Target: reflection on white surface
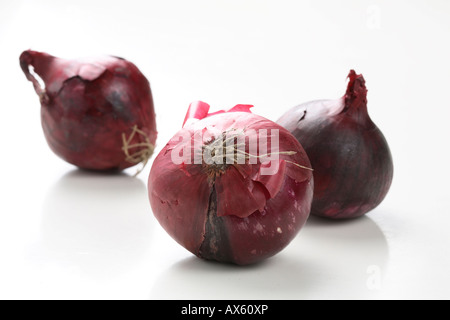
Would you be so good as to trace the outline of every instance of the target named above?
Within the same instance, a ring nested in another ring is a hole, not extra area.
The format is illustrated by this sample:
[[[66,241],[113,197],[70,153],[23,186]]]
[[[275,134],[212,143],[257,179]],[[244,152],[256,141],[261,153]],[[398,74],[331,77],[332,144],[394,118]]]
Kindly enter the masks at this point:
[[[177,263],[161,275],[151,292],[150,299],[207,299],[211,297],[219,299],[279,299],[340,298],[375,298],[382,290],[382,280],[388,256],[388,246],[383,233],[373,220],[367,217],[349,221],[335,222],[312,217],[296,239],[280,254],[262,263],[253,266],[241,267],[204,261],[195,257],[188,258]]]
[[[122,174],[103,174],[76,170],[70,172],[64,176],[50,189],[44,202],[43,215],[40,233],[40,241],[29,250],[28,254],[31,259],[40,260],[46,263],[50,261],[63,267],[74,269],[82,275],[98,277],[114,275],[133,267],[134,263],[144,256],[150,245],[153,222],[149,208],[146,188],[141,180]]]

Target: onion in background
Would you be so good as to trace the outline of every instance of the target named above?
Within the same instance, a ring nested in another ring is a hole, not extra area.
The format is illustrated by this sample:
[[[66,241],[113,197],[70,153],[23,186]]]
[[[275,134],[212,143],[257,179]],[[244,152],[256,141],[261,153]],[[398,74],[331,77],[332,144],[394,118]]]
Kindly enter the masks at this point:
[[[45,136],[51,149],[64,160],[81,168],[96,170],[122,170],[140,163],[145,165],[152,154],[157,135],[154,107],[149,82],[134,64],[124,59],[110,56],[77,60],[65,60],[45,53],[28,50],[21,54],[20,65],[28,80],[32,82],[41,102],[41,120]],[[45,85],[43,89],[30,68],[40,77]]]
[[[315,188],[311,214],[334,219],[344,219],[362,216],[379,205],[385,197],[391,185],[393,174],[393,165],[391,153],[386,140],[382,133],[369,117],[367,109],[367,91],[364,78],[351,70],[348,77],[350,79],[345,97],[335,100],[323,100],[308,102],[293,108],[284,114],[277,122],[291,132],[303,146],[308,155],[314,170]]]

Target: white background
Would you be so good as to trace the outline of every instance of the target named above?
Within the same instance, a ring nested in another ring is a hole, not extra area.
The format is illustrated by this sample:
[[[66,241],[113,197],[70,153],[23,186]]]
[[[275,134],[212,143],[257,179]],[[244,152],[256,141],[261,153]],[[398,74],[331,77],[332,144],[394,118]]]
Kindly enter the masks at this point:
[[[450,61],[450,2],[444,0],[412,1],[196,1],[49,1],[1,0],[0,5],[1,174],[0,227],[0,299],[198,299],[349,299],[450,298],[449,121]],[[147,200],[147,178],[150,166],[136,179],[129,176],[135,169],[127,170],[126,175],[98,175],[81,172],[58,158],[48,148],[41,129],[39,100],[18,66],[20,52],[30,48],[68,58],[105,54],[122,56],[135,63],[150,80],[154,95],[159,135],[157,152],[180,127],[189,103],[196,99],[210,103],[213,109],[228,108],[240,103],[255,104],[254,112],[274,120],[294,105],[314,99],[341,97],[345,90],[347,73],[352,68],[364,75],[367,83],[370,115],[387,137],[394,157],[395,173],[393,185],[385,201],[366,217],[353,221],[334,223],[312,218],[289,247],[275,257],[255,266],[241,267],[205,262],[194,257],[169,237],[154,218]]]

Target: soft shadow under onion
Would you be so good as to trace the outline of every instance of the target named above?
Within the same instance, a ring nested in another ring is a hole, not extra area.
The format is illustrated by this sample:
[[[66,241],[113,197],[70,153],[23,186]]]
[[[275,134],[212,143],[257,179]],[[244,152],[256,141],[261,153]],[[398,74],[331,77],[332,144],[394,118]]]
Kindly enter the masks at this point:
[[[257,264],[244,267],[205,261],[194,257],[181,260],[159,276],[150,294],[150,299],[353,299],[376,298],[382,289],[382,281],[388,258],[388,245],[384,234],[377,224],[369,217],[337,222],[315,217],[311,217],[297,238],[279,255]],[[374,276],[378,278],[380,287],[372,286]],[[380,275],[372,274],[379,269]]]
[[[133,267],[145,254],[149,248],[153,229],[153,218],[149,210],[146,187],[142,181],[124,174],[102,174],[80,170],[74,170],[62,177],[49,191],[44,204],[41,228],[41,240],[30,254],[37,259],[44,258],[63,267],[76,268],[80,273],[100,278],[118,274]]]

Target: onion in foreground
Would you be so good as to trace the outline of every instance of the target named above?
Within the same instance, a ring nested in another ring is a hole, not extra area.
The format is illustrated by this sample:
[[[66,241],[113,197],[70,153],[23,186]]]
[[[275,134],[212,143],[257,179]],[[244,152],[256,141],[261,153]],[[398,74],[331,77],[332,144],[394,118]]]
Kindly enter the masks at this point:
[[[201,102],[192,103],[186,117],[184,128],[172,138],[155,159],[150,173],[148,185],[149,196],[154,215],[166,231],[179,243],[191,252],[201,258],[244,265],[254,263],[274,255],[288,245],[305,223],[309,215],[313,192],[313,179],[309,161],[301,145],[288,131],[271,121],[251,113],[248,105],[238,105],[227,112],[221,111],[208,115],[209,105]]]

